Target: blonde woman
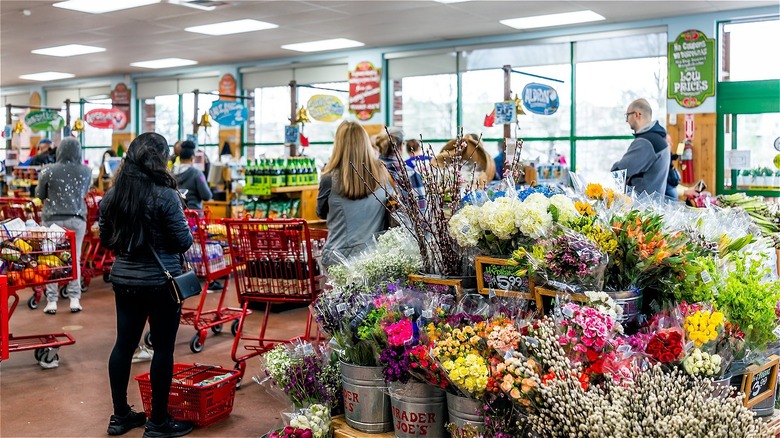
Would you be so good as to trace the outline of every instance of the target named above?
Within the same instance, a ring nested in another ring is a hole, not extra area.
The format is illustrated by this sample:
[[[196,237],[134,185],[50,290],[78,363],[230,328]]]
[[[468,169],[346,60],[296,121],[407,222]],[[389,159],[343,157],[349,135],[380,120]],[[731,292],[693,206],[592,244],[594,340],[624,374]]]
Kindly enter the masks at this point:
[[[326,268],[338,261],[335,252],[347,257],[362,250],[375,233],[386,229],[385,213],[386,191],[393,191],[388,174],[382,163],[376,158],[367,133],[363,127],[355,122],[345,121],[338,128],[335,135],[333,152],[329,161],[323,170],[318,193],[316,213],[319,218],[326,219],[329,232],[321,261]]]

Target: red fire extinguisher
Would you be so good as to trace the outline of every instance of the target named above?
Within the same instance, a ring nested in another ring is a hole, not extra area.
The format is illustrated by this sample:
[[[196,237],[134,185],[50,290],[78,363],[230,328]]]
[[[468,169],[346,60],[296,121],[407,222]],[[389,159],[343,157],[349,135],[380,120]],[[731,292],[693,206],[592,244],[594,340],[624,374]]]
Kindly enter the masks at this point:
[[[689,139],[685,141],[683,153],[680,159],[681,168],[682,172],[682,182],[685,184],[690,184],[694,182],[694,171],[693,152],[692,141]]]

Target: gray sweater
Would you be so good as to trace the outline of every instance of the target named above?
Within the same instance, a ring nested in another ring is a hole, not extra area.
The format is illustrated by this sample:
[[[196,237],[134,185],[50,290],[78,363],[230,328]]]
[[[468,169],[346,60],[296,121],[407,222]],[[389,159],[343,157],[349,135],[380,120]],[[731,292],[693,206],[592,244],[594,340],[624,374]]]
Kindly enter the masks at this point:
[[[350,200],[340,195],[338,187],[338,178],[333,178],[331,174],[327,174],[321,177],[316,210],[317,216],[323,219],[327,219],[328,238],[323,249],[322,264],[327,267],[339,262],[339,257],[333,253],[339,253],[346,258],[357,254],[366,247],[376,233],[385,229],[385,190],[380,187],[374,193],[379,200],[372,195],[358,200]]]
[[[212,193],[206,181],[204,174],[198,169],[188,165],[179,165],[174,170],[174,174],[179,191],[183,193],[186,189],[185,197],[188,209],[202,209],[202,201],[207,201],[212,199]]]
[[[88,166],[81,164],[81,146],[75,138],[64,138],[56,151],[56,163],[44,167],[40,174],[35,196],[45,201],[42,212],[42,220],[46,222],[53,222],[77,217],[86,221],[87,209],[84,199],[92,183],[92,171]]]
[[[657,192],[664,196],[665,192],[671,157],[668,145],[665,140],[666,132],[656,120],[635,132],[636,139],[630,145],[628,149],[621,159],[612,166],[611,171],[626,170],[626,183],[634,188],[636,195],[645,192],[652,194]]]

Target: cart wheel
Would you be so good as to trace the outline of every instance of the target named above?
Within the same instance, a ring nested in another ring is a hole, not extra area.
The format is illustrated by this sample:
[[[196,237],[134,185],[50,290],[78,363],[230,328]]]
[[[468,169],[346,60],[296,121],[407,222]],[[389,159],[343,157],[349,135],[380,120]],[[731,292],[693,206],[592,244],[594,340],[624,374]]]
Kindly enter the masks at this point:
[[[152,348],[153,346],[151,338],[151,332],[149,331],[147,331],[144,336],[144,344],[148,347]]]
[[[223,324],[219,324],[211,327],[212,332],[216,335],[221,333],[223,329]]]
[[[38,361],[47,364],[49,364],[55,361],[58,361],[59,359],[58,353],[59,349],[58,347],[49,347],[40,349],[41,351]]]
[[[240,320],[234,320],[234,321],[231,326],[231,332],[233,336],[236,336],[238,331],[239,321]]]
[[[190,344],[190,348],[193,353],[199,353],[203,351],[204,346],[204,342],[202,342],[200,338],[201,336],[200,334],[196,334],[191,340]]]
[[[39,304],[39,299],[35,299],[37,298],[35,294],[33,294],[28,300],[27,304],[30,309],[37,309]]]
[[[63,285],[59,290],[60,297],[64,299],[67,298],[68,298],[67,285]]]
[[[41,361],[41,359],[44,355],[45,353],[45,349],[43,348],[38,348],[34,350],[34,356],[36,360],[37,361]]]
[[[246,362],[242,361],[237,363],[234,367],[234,370],[239,370],[241,374],[237,380],[236,385],[236,390],[240,389],[244,374],[246,366]]]
[[[103,274],[103,280],[105,283],[109,283],[111,282],[110,273],[108,272],[104,273]]]

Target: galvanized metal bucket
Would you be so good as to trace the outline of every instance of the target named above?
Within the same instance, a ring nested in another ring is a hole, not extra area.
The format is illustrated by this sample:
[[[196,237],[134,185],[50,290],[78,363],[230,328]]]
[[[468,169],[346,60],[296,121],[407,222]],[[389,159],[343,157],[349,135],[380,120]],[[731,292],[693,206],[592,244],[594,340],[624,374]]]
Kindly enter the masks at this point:
[[[411,381],[406,384],[395,382],[389,384],[395,434],[396,438],[414,438],[418,437],[441,438],[447,437],[445,426],[447,422],[446,393],[442,389],[426,383]]]
[[[393,425],[390,400],[382,372],[382,367],[367,367],[348,364],[341,362],[343,392],[345,411],[345,420],[349,426],[359,431],[367,433],[379,433],[391,431]]]
[[[607,291],[607,293],[615,302],[617,306],[621,307],[623,311],[621,316],[619,317],[619,321],[623,323],[630,323],[636,321],[642,309],[643,297],[642,291],[637,292],[633,291],[621,291],[615,292]]]
[[[480,434],[484,432],[484,419],[481,402],[477,400],[462,397],[447,393],[447,404],[449,416],[449,421],[456,427],[451,432],[453,438],[459,438],[465,435],[465,431],[474,427]]]

